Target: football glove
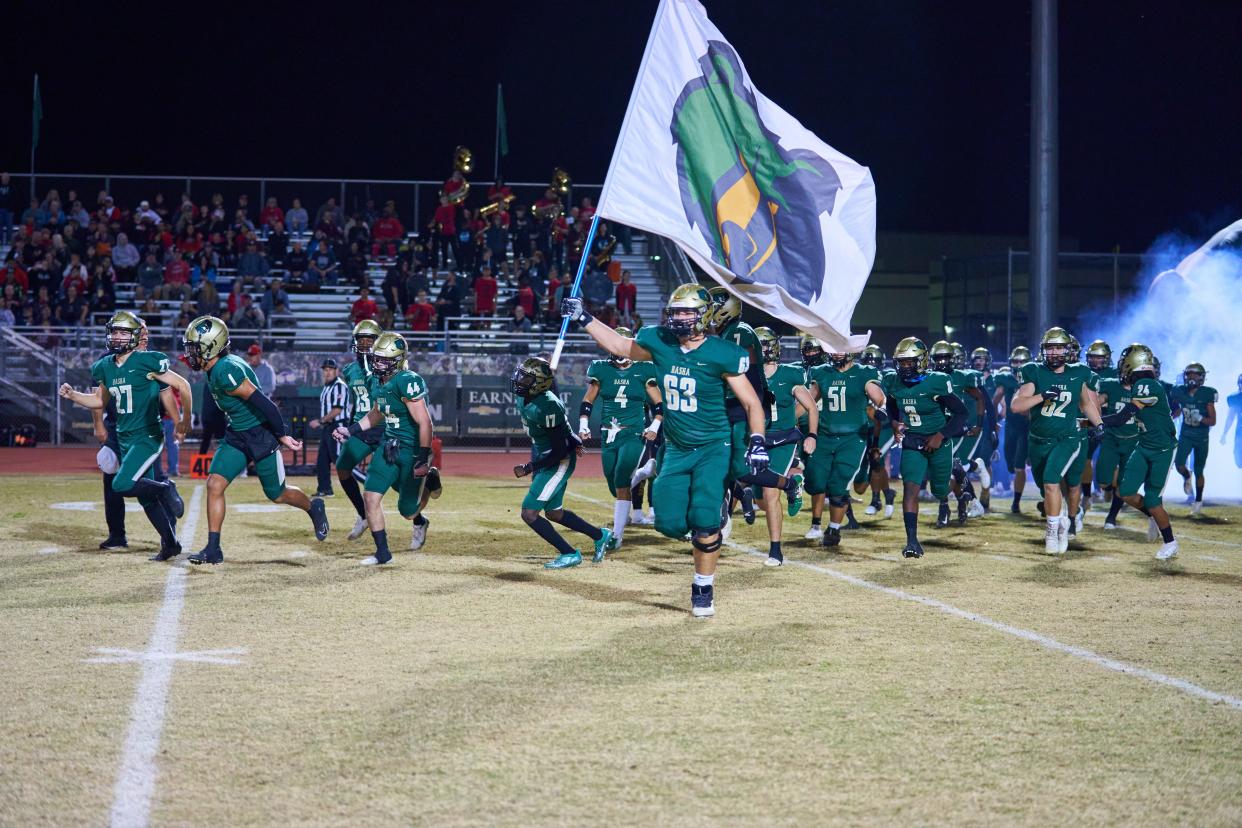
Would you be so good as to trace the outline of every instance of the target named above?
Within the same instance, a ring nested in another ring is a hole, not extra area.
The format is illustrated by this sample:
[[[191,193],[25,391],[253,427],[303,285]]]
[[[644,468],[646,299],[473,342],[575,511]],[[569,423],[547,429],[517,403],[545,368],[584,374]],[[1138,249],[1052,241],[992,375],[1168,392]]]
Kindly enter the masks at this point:
[[[561,307],[561,316],[572,320],[583,326],[589,323],[594,318],[585,309],[583,300],[579,297],[567,297],[562,300]]]
[[[760,434],[752,434],[746,455],[746,459],[753,473],[757,475],[769,467],[770,460],[764,436]]]
[[[1046,402],[1050,402],[1059,399],[1060,394],[1063,389],[1059,386],[1052,386],[1041,393],[1042,399]]]

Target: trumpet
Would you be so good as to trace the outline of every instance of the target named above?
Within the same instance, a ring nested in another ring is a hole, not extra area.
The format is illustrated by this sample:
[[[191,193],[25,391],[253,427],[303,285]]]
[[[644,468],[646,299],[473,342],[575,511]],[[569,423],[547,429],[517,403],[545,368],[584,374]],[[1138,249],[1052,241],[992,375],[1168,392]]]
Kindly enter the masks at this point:
[[[508,200],[503,200],[494,201],[478,209],[476,213],[478,218],[490,220],[491,215],[497,213],[502,209],[502,205],[507,206]]]

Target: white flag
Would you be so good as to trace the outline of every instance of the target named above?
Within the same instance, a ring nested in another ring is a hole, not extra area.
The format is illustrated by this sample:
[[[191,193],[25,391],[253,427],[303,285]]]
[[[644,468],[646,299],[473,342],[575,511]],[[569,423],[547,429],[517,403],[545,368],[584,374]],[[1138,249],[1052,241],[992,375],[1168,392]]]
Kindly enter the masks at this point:
[[[875,255],[875,190],[870,171],[826,144],[755,89],[738,55],[710,21],[698,0],[661,0],[597,209],[601,216],[674,240],[699,266],[744,301],[820,339],[832,351],[860,351],[870,336],[850,334],[850,318],[869,274]]]

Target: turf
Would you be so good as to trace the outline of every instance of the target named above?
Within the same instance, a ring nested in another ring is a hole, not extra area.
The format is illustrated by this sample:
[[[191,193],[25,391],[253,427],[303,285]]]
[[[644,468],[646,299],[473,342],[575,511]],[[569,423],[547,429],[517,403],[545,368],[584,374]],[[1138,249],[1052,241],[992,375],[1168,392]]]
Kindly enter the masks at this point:
[[[551,551],[519,520],[520,483],[448,477],[423,552],[398,551],[390,568],[358,567],[372,544],[343,540],[354,520],[343,496],[328,502],[333,534],[321,545],[297,511],[240,512],[234,506],[265,503],[255,480],[230,488],[224,566],[189,570],[178,652],[241,649],[240,665],[176,662],[157,765],[152,824],[857,824],[861,823],[1219,825],[1242,823],[1242,711],[1032,643],[838,576],[928,598],[1234,697],[1242,696],[1242,508],[1220,507],[1194,522],[1173,506],[1183,556],[1159,565],[1130,512],[1118,534],[1100,531],[1101,513],[1064,560],[1044,556],[1039,518],[995,515],[937,533],[924,515],[926,558],[902,561],[900,520],[868,520],[833,553],[805,543],[806,512],[786,525],[786,555],[820,569],[763,567],[764,527],[738,524],[717,578],[717,618],[690,619],[688,546],[630,526],[624,547],[601,565],[546,573]],[[97,477],[0,479],[0,664],[0,823],[95,824],[106,821],[139,669],[135,663],[87,663],[99,647],[143,651],[163,599],[166,565],[146,562],[156,539],[140,513],[129,513],[130,550],[101,553],[102,512],[49,510],[48,503],[97,500]],[[610,520],[612,508],[601,480],[575,480],[566,504],[590,520]],[[389,512],[393,550],[405,548],[408,530]]]

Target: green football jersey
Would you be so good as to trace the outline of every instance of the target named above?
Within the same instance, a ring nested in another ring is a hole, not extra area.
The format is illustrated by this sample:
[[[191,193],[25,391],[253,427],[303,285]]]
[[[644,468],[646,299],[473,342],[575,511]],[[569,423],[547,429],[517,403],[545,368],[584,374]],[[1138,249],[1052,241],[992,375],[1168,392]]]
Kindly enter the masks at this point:
[[[1100,380],[1111,379],[1115,379],[1119,378],[1119,373],[1117,367],[1109,366],[1094,372]]]
[[[220,358],[212,368],[207,371],[207,386],[214,400],[227,419],[229,428],[236,432],[245,431],[260,425],[266,421],[258,409],[247,400],[234,396],[228,393],[237,389],[248,379],[256,389],[260,388],[252,367],[240,357],[230,354]]]
[[[780,364],[767,379],[768,388],[775,398],[768,411],[768,429],[775,431],[794,428],[796,424],[795,414],[797,403],[793,389],[807,384],[806,370],[799,364]]]
[[[954,394],[950,375],[937,372],[930,372],[914,385],[906,385],[895,373],[888,377],[884,389],[888,396],[895,398],[908,432],[913,434],[930,435],[943,429],[948,421],[943,408],[936,398]]]
[[[1081,391],[1084,385],[1094,391],[1098,389],[1098,378],[1082,363],[1067,364],[1060,373],[1054,372],[1041,363],[1031,362],[1022,367],[1021,380],[1023,384],[1032,383],[1037,395],[1055,386],[1060,388],[1059,396],[1032,409],[1030,432],[1033,436],[1048,439],[1057,439],[1072,436],[1079,432],[1078,418],[1083,415],[1080,408]]]
[[[374,398],[374,404],[384,416],[385,428],[384,433],[385,439],[396,439],[404,446],[419,446],[419,428],[405,404],[406,401],[425,400],[427,393],[426,384],[422,377],[416,373],[408,370],[397,371],[388,381],[380,385]]]
[[[532,441],[532,456],[547,452],[551,447],[554,433],[561,427],[568,428],[567,412],[564,405],[558,396],[549,390],[521,405],[520,412],[524,428]]]
[[[1020,378],[1010,370],[998,372],[995,376],[995,383],[998,388],[1003,390],[1003,396],[1007,416],[1029,417],[1029,412],[1014,412],[1010,410],[1010,405],[1015,394],[1022,384]]]
[[[1102,415],[1114,414],[1124,408],[1131,399],[1131,390],[1124,387],[1119,378],[1102,378],[1099,383],[1098,393],[1101,398],[1100,406]],[[1136,420],[1132,417],[1123,425],[1110,428],[1108,433],[1119,439],[1134,438],[1140,431]]]
[[[664,431],[669,442],[681,448],[693,448],[726,439],[731,430],[725,406],[726,376],[745,374],[750,365],[749,356],[740,346],[716,337],[706,337],[696,349],[684,351],[675,335],[661,327],[649,326],[640,329],[635,340],[651,354],[663,399]]]
[[[1176,433],[1167,396],[1164,390],[1163,383],[1149,376],[1141,376],[1132,384],[1131,395],[1133,400],[1144,403],[1145,407],[1140,409],[1135,415],[1139,430],[1139,443],[1140,447],[1162,450],[1173,448],[1177,443]]]
[[[381,384],[378,377],[366,368],[360,360],[346,365],[342,372],[342,377],[348,386],[352,396],[353,408],[353,422],[358,422],[369,414],[374,400],[378,394]]]
[[[819,420],[819,434],[838,435],[857,434],[871,425],[866,411],[870,401],[866,393],[867,383],[881,384],[880,373],[875,368],[854,363],[846,371],[840,371],[831,365],[816,366],[810,373],[810,384],[817,386],[824,403]]]
[[[738,318],[719,333],[719,338],[737,345],[747,352],[747,355],[757,359],[761,357],[761,347],[757,335],[752,327]],[[731,399],[736,396],[726,384],[725,393],[725,399]]]
[[[1183,418],[1182,425],[1183,434],[1187,436],[1199,436],[1207,434],[1211,427],[1199,424],[1198,420],[1207,415],[1207,403],[1218,403],[1218,392],[1213,387],[1203,386],[1193,389],[1185,385],[1175,386],[1169,398],[1170,404],[1180,406],[1181,414]]]
[[[982,375],[980,371],[969,369],[954,369],[951,376],[955,396],[962,402],[967,411],[968,423],[971,428],[979,424],[979,418],[975,399],[966,389],[971,388],[982,389]]]
[[[147,375],[160,374],[169,370],[169,359],[164,353],[150,351],[131,351],[120,366],[112,355],[107,355],[93,364],[91,374],[93,381],[107,389],[115,407],[117,432],[121,436],[145,436],[162,439],[162,414],[159,398],[163,385]]]
[[[587,369],[587,381],[600,386],[595,405],[599,412],[604,444],[612,443],[619,433],[634,436],[641,435],[644,429],[647,397],[646,386],[658,385],[653,362],[635,362],[623,370],[610,360],[594,360]]]

